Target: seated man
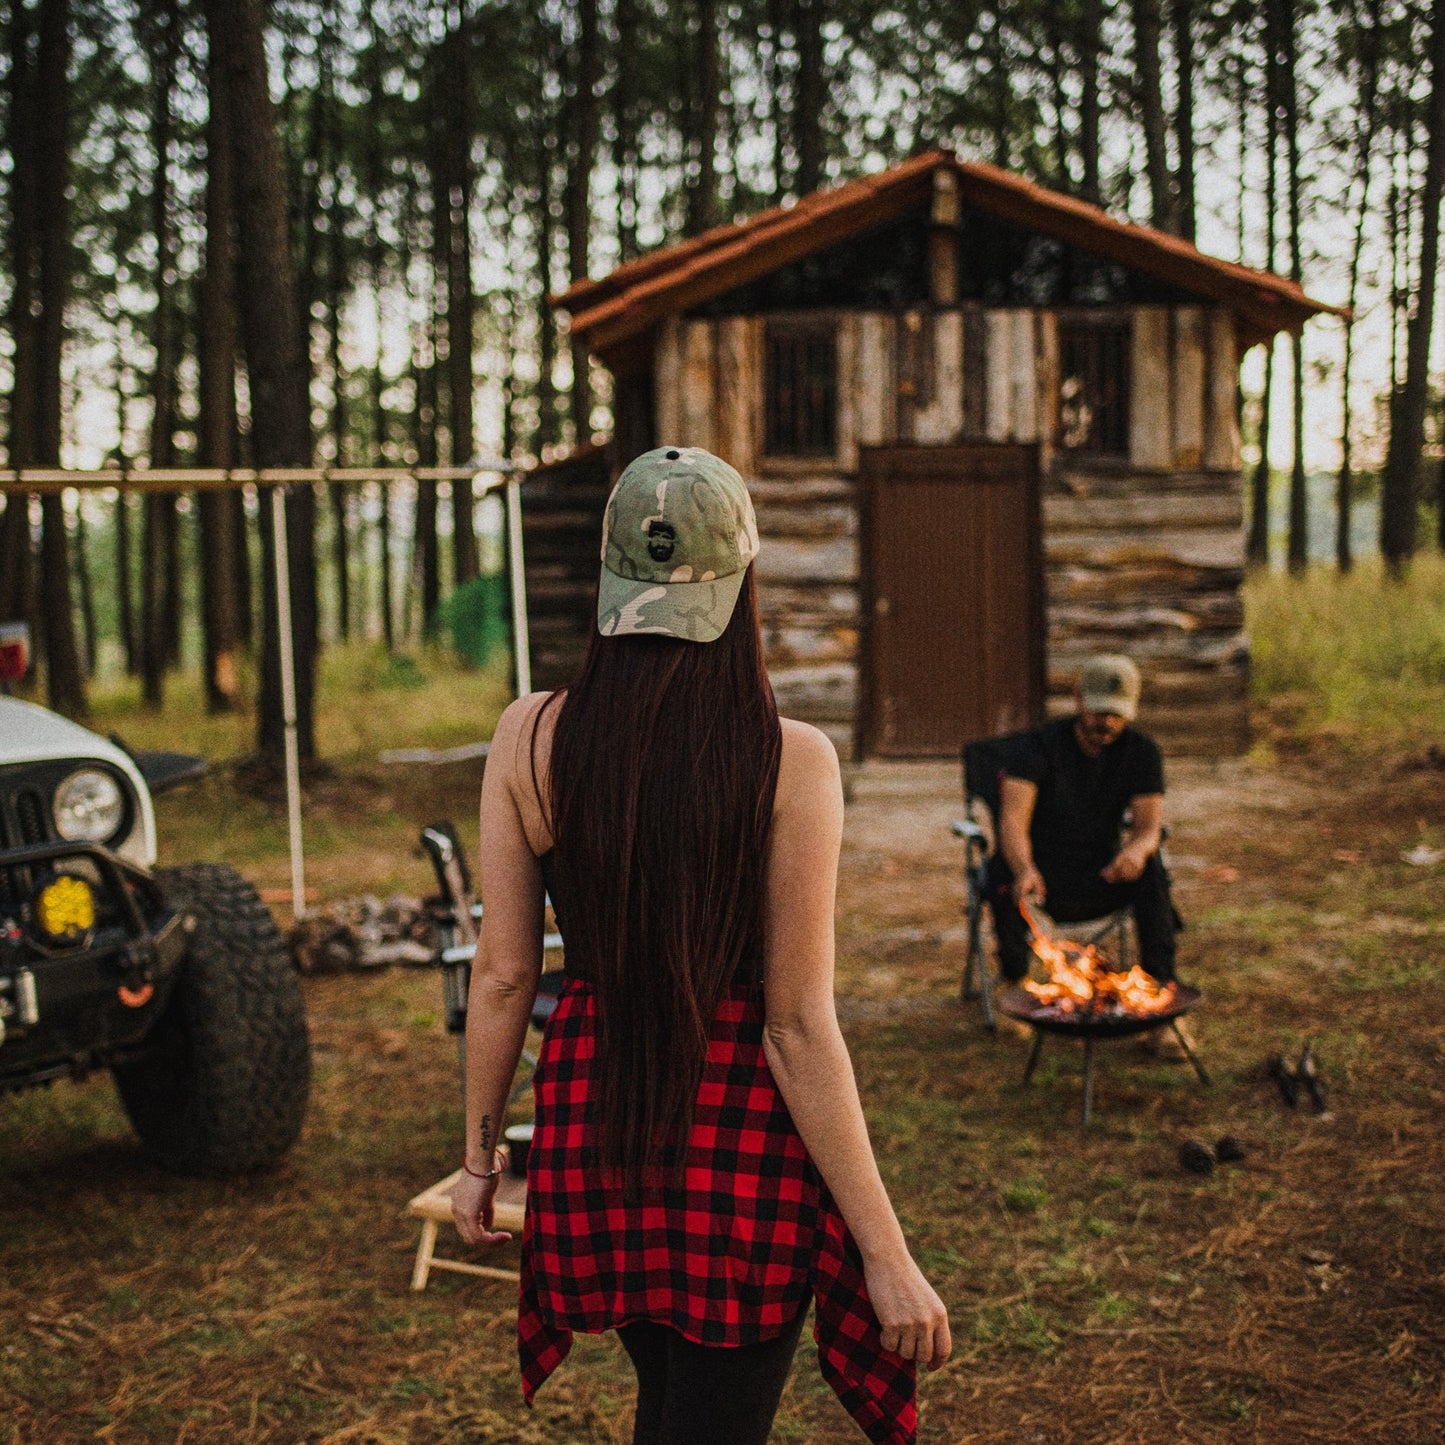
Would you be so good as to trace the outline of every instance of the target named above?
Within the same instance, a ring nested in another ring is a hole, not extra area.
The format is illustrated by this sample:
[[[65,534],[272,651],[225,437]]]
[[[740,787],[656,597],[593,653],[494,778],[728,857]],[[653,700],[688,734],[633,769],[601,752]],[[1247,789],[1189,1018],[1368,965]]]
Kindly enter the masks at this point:
[[[1026,976],[1030,959],[1029,928],[1018,907],[1020,900],[1033,899],[1059,923],[1098,918],[1130,906],[1135,914],[1142,967],[1162,983],[1174,978],[1176,919],[1159,850],[1162,833],[1163,774],[1161,750],[1153,740],[1132,726],[1140,690],[1139,671],[1127,657],[1091,658],[1081,673],[1077,694],[1078,713],[1044,726],[1002,776],[998,847],[990,859],[988,885],[1003,978],[1014,983]],[[1126,811],[1132,813],[1126,836],[1121,839]]]

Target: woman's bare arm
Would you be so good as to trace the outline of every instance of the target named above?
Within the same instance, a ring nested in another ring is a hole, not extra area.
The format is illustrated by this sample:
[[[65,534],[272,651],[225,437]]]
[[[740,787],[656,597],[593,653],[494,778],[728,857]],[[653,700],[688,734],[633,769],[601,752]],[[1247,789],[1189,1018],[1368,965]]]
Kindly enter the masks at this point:
[[[952,1349],[945,1309],[912,1260],[873,1157],[851,1064],[834,1009],[834,908],[844,804],[836,754],[826,737],[807,725],[786,722],[767,877],[764,1048],[769,1065],[804,1144],[834,1198],[862,1254],[870,1297],[882,1327],[884,1346],[908,1359],[939,1366]]]
[[[465,1160],[468,1170],[483,1174],[491,1169],[502,1130],[505,1107],[525,1035],[542,963],[543,889],[540,867],[529,840],[523,812],[530,812],[530,741],[539,700],[535,695],[512,704],[500,719],[493,739],[482,788],[480,869],[483,916],[469,990],[466,1041],[466,1119]],[[497,1179],[483,1180],[465,1172],[452,1194],[454,1222],[468,1244],[496,1242],[509,1236],[490,1229]]]

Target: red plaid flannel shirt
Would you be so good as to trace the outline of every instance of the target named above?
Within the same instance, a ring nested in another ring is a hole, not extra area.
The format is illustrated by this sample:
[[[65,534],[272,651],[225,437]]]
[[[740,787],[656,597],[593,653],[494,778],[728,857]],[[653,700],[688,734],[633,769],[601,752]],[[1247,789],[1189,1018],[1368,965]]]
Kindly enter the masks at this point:
[[[642,1319],[668,1324],[692,1342],[732,1347],[774,1337],[813,1298],[820,1370],[847,1410],[876,1445],[908,1445],[916,1439],[915,1366],[882,1349],[879,1327],[867,1296],[859,1252],[799,1137],[763,1056],[763,1009],[758,989],[735,988],[723,1000],[712,1028],[682,1183],[628,1202],[597,1166],[596,1127],[589,1117],[595,1005],[589,984],[569,981],[548,1027],[535,1079],[536,1126],[528,1163],[528,1198],[523,1236],[518,1338],[523,1388],[527,1402],[570,1350],[573,1331],[592,1333]]]

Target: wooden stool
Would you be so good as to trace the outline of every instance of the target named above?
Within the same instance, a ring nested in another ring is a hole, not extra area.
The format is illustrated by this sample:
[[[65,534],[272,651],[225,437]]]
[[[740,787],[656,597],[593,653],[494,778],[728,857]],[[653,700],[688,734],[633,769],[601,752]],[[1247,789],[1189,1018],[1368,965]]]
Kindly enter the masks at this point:
[[[515,1282],[520,1279],[518,1272],[435,1256],[435,1249],[439,1224],[452,1222],[451,1191],[464,1172],[459,1169],[412,1199],[406,1207],[406,1212],[423,1220],[422,1231],[415,1259],[410,1288],[416,1292],[424,1289],[432,1268]],[[501,1177],[494,1202],[494,1229],[509,1231],[518,1238],[523,1228],[526,1194],[526,1182],[507,1173]]]

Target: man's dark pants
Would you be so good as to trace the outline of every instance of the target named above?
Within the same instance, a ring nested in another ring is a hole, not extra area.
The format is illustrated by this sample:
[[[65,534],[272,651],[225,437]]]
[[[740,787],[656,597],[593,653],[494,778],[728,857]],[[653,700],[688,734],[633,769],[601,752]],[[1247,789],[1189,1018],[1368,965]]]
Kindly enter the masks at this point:
[[[1077,874],[1045,874],[1046,897],[1042,907],[1059,924],[1101,918],[1127,907],[1134,910],[1142,967],[1161,983],[1174,979],[1177,917],[1171,902],[1168,875],[1157,853],[1151,854],[1140,878],[1131,883],[1108,883],[1095,871]],[[987,887],[999,948],[1000,971],[1005,980],[1016,983],[1027,973],[1031,957],[1029,929],[1012,894],[1012,874],[1002,856],[996,853],[989,861]]]

